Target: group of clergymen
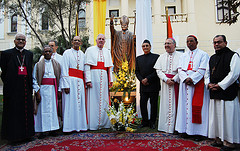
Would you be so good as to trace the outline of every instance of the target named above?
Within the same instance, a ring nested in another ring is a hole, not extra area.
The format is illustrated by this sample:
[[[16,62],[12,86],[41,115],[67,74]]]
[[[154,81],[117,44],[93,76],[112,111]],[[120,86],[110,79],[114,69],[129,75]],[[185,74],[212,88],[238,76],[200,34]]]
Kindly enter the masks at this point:
[[[103,47],[105,43],[105,35],[99,34],[96,40],[97,46],[90,47],[86,50],[85,54],[79,49],[82,43],[79,36],[75,36],[72,41],[72,48],[64,51],[63,56],[56,53],[58,47],[56,41],[50,41],[48,45],[44,46],[43,55],[35,65],[32,71],[33,53],[25,49],[26,37],[22,34],[17,34],[14,41],[15,47],[11,49],[3,51],[1,54],[0,64],[2,71],[1,77],[4,85],[3,92],[4,98],[2,128],[2,138],[14,142],[25,139],[29,140],[36,132],[40,132],[39,138],[43,138],[49,135],[56,135],[55,130],[59,130],[61,124],[64,132],[95,130],[103,128],[110,128],[110,122],[105,110],[108,106],[109,94],[109,88],[112,84],[112,69],[113,65],[110,51]],[[157,102],[161,83],[161,94],[158,126],[158,130],[170,133],[178,132],[184,137],[194,136],[196,140],[200,139],[204,136],[216,139],[212,146],[222,146],[222,150],[233,149],[235,144],[240,143],[240,109],[238,95],[238,86],[237,82],[240,72],[240,68],[237,66],[240,62],[239,55],[228,48],[225,35],[216,35],[213,40],[215,54],[209,58],[207,53],[197,48],[198,41],[196,36],[190,34],[187,38],[187,45],[188,49],[183,53],[175,51],[176,43],[174,39],[170,38],[165,41],[165,47],[166,53],[159,55],[151,53],[151,44],[148,40],[144,40],[142,44],[142,49],[144,54],[136,58],[136,75],[140,83],[140,104],[142,119],[142,123],[140,127],[149,126],[154,130],[157,116]],[[147,108],[147,104],[149,97],[151,106],[151,116],[148,120]],[[35,102],[32,101],[32,94],[33,88],[35,93]]]
[[[162,131],[168,133],[180,134],[182,138],[192,138],[196,141],[201,141],[206,137],[216,139],[211,145],[217,147],[221,147],[221,150],[234,150],[240,143],[240,105],[238,93],[240,69],[239,67],[240,61],[239,54],[230,50],[227,46],[226,36],[222,35],[216,35],[213,39],[215,54],[209,58],[208,54],[202,50],[197,48],[198,41],[197,37],[193,35],[188,35],[186,42],[188,49],[183,53],[179,52],[175,50],[176,42],[172,37],[165,40],[165,48],[166,52],[160,55],[154,54],[150,52],[151,48],[151,43],[147,40],[143,41],[142,48],[145,54],[136,58],[136,75],[140,82],[140,105],[142,117],[142,123],[141,127],[148,126],[154,130],[157,114],[157,105],[159,86],[159,78],[161,83],[159,118],[158,119],[158,131]],[[148,119],[147,106],[148,99],[150,99],[151,109],[151,113],[150,120]]]
[[[40,132],[39,139],[43,138],[48,135],[55,136],[58,129],[62,126],[64,132],[95,130],[103,128],[110,128],[110,123],[105,109],[108,108],[109,95],[108,91],[112,83],[112,69],[113,65],[110,51],[103,47],[105,43],[105,35],[99,34],[96,39],[97,45],[90,47],[86,50],[85,54],[79,49],[82,43],[79,36],[75,36],[72,41],[72,48],[64,51],[63,57],[56,52],[58,47],[56,41],[50,41],[48,45],[44,46],[42,54],[43,54],[32,70],[33,56],[32,52],[25,49],[26,39],[25,35],[21,34],[16,34],[14,42],[16,47],[1,52],[1,66],[2,72],[1,77],[4,85],[3,90],[4,103],[3,108],[2,133],[2,138],[7,140],[11,143],[15,143],[21,141],[30,141],[36,132]],[[33,89],[35,94],[35,101],[32,101],[32,95]]]

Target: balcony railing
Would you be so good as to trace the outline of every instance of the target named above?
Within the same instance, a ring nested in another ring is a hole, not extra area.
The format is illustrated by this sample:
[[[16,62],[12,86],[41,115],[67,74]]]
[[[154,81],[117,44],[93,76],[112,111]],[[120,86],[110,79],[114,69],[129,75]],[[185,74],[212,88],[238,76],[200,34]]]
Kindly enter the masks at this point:
[[[121,17],[114,17],[113,21],[114,23],[114,25],[120,25],[120,21]],[[134,24],[135,20],[135,16],[128,16],[129,20],[129,24]],[[106,18],[105,26],[109,26],[110,24],[110,18]]]
[[[170,16],[169,14],[171,22],[187,22],[187,17],[188,19],[187,14],[171,14]],[[162,19],[163,19],[163,23],[166,23],[166,15],[161,15]]]

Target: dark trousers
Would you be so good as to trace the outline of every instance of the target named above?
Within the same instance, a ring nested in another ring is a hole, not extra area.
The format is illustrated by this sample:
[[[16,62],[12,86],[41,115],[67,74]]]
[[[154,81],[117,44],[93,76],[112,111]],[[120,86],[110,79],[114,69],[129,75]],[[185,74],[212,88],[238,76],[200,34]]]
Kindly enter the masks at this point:
[[[158,98],[159,92],[141,92],[140,95],[140,106],[142,118],[142,124],[145,125],[149,125],[149,121],[150,123],[151,124],[155,124],[157,115],[158,102]],[[148,116],[147,105],[148,101],[149,97],[150,99],[151,110],[150,121],[148,120]]]

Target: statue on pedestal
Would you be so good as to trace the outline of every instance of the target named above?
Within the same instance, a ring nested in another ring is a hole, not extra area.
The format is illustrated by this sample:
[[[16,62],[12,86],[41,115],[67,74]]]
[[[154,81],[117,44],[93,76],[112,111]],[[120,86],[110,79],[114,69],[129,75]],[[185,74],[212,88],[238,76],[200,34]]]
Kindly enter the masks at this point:
[[[128,29],[129,20],[127,16],[123,15],[125,16],[122,16],[120,22],[122,30],[123,31],[117,31],[114,29],[113,18],[113,17],[110,18],[110,22],[111,40],[111,50],[112,58],[114,66],[114,72],[117,73],[122,64],[122,62],[127,60],[128,62],[129,67],[130,71],[133,71],[135,68],[135,63],[136,53],[135,42],[136,36],[131,32]]]

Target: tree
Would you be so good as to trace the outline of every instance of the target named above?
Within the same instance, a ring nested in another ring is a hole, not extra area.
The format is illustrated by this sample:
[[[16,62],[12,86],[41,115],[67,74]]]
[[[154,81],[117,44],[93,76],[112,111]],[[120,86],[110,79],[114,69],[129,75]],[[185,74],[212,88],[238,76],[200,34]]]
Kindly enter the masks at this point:
[[[219,0],[217,5],[218,7],[221,6],[227,6],[228,10],[229,11],[225,14],[224,15],[222,20],[221,23],[226,23],[230,25],[237,22],[238,18],[240,14],[238,10],[238,9],[240,5],[240,0],[221,0],[220,2]]]
[[[44,41],[47,41],[45,37],[53,39],[57,39],[57,37],[61,37],[61,46],[64,48],[69,48],[71,45],[71,40],[75,34],[75,24],[76,12],[79,12],[83,8],[86,3],[90,2],[90,0],[10,0],[12,1],[6,0],[1,0],[1,6],[5,8],[6,14],[16,14],[22,17],[26,22],[28,26],[31,30],[30,34],[35,37],[39,42],[42,47],[44,46]],[[47,23],[50,28],[45,31],[39,29],[41,22],[39,22],[41,16],[45,11],[45,17],[47,17]]]

